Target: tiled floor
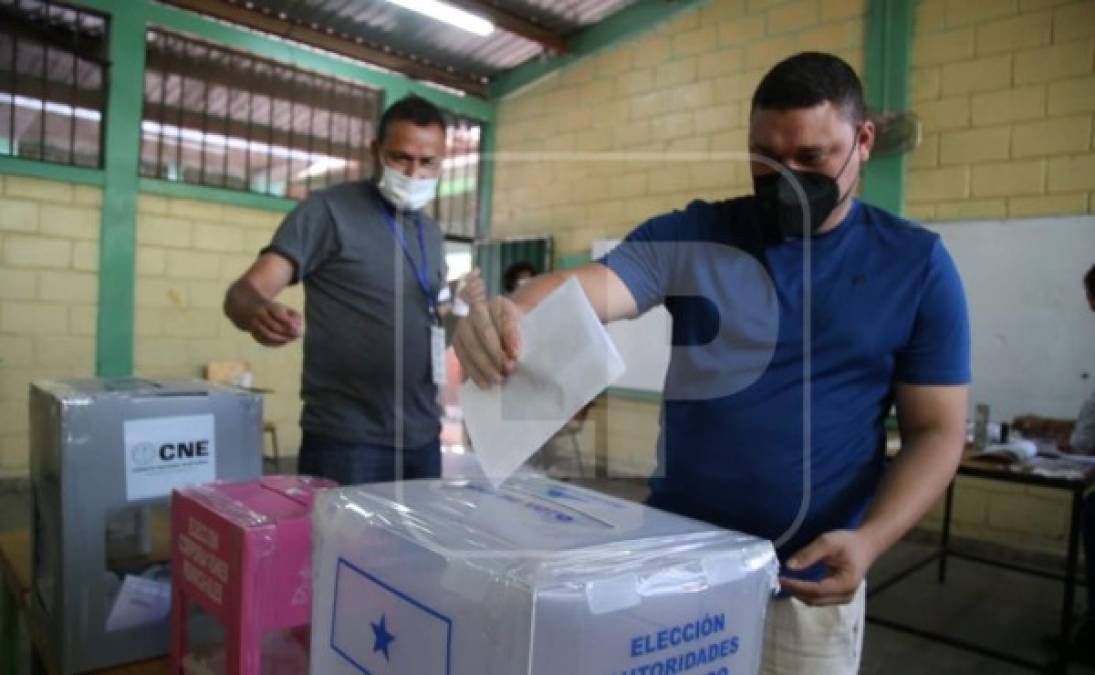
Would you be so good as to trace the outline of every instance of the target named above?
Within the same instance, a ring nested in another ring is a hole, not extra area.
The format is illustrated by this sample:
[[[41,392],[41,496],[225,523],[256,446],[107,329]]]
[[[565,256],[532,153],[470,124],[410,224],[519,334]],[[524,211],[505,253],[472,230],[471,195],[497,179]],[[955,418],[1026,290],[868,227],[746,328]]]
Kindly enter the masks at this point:
[[[950,562],[947,582],[941,585],[936,582],[935,567],[925,568],[870,600],[868,613],[979,643],[995,649],[1006,649],[1024,658],[1041,661],[1049,656],[1043,645],[1043,636],[1056,629],[1061,592],[1060,583],[954,559]],[[873,624],[868,624],[861,673],[865,675],[960,675],[1012,675],[1031,671]],[[921,543],[902,542],[882,558],[873,569],[868,582],[877,582],[929,552],[929,547]],[[26,526],[28,519],[27,493],[0,490],[0,531]],[[617,481],[599,485],[602,489],[628,498],[640,498],[646,493],[643,483]],[[1095,675],[1095,668],[1073,666],[1069,672],[1075,675]],[[1084,606],[1083,588],[1077,590],[1077,609]]]

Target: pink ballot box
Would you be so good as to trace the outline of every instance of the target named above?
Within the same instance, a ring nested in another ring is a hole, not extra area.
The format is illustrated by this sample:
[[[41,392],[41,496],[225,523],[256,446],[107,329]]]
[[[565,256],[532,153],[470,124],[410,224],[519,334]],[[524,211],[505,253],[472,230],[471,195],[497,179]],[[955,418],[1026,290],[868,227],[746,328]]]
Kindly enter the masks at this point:
[[[303,476],[271,476],[255,481],[214,483],[174,492],[171,507],[172,529],[172,563],[171,672],[234,675],[306,672],[311,599],[311,507],[315,491],[337,485],[331,481]]]

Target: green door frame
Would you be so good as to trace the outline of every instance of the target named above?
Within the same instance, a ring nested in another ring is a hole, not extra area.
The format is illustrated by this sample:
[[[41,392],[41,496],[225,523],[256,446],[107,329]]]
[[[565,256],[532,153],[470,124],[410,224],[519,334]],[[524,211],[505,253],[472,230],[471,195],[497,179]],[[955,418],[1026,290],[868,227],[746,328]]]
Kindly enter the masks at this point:
[[[910,99],[910,55],[914,26],[915,0],[870,0],[866,32],[865,78],[867,105],[877,112],[908,111]],[[867,164],[863,181],[863,196],[866,201],[898,214],[904,213],[906,174],[906,154],[900,153],[871,159]]]
[[[116,376],[131,375],[133,371],[136,232],[136,211],[145,52],[145,26],[138,14],[125,12],[112,15],[110,23],[108,93],[104,132],[104,158],[105,176],[102,199],[100,234],[100,269],[98,293],[96,374],[100,376]]]

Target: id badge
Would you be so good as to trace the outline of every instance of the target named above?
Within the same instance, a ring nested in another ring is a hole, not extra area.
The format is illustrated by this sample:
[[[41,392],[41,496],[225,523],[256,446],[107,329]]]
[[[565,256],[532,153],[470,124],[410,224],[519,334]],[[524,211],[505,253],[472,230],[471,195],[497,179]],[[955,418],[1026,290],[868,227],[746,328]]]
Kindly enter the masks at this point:
[[[432,378],[435,385],[442,386],[446,383],[445,344],[445,332],[443,327],[438,325],[430,325],[431,362]]]

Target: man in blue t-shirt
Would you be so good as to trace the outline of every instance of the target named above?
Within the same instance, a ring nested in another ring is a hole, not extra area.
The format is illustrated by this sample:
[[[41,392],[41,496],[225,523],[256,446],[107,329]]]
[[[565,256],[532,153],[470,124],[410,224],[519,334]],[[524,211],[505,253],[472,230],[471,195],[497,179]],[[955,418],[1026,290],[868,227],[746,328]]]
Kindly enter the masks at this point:
[[[764,76],[753,97],[749,134],[754,195],[714,203],[700,202],[645,222],[604,258],[576,270],[536,277],[511,296],[476,306],[458,328],[454,345],[467,373],[482,387],[501,382],[514,368],[520,353],[519,318],[570,276],[576,276],[603,322],[632,318],[661,303],[672,315],[672,354],[665,384],[656,474],[651,480],[651,505],[774,540],[781,560],[784,597],[773,602],[767,617],[764,673],[853,673],[858,669],[864,611],[863,580],[870,565],[924,515],[954,475],[964,442],[970,351],[967,311],[960,278],[938,235],[852,197],[873,145],[875,128],[865,115],[861,84],[851,67],[835,56],[803,52],[780,63]],[[896,404],[903,451],[889,468],[884,462],[885,418]]]

